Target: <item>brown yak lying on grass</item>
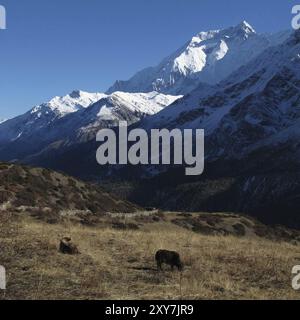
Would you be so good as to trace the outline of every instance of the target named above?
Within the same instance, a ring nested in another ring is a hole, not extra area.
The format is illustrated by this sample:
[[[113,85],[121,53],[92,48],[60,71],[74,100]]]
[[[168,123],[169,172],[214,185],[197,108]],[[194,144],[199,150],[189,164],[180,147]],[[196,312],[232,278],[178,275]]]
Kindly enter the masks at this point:
[[[74,243],[71,242],[71,238],[65,237],[60,241],[59,251],[64,254],[68,254],[72,255],[79,254],[79,251],[77,247]]]

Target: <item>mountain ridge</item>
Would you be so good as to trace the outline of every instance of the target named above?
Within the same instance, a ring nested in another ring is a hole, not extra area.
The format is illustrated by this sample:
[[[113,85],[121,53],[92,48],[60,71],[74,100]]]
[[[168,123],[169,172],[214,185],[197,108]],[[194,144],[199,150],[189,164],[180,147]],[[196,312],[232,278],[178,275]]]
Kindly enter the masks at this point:
[[[129,125],[138,121],[142,118],[156,113],[160,111],[165,107],[181,97],[181,96],[164,95],[160,93],[153,92],[149,93],[132,93],[116,92],[110,95],[102,94],[90,94],[80,91],[75,91],[64,97],[55,97],[49,102],[33,108],[24,114],[0,124],[0,155],[2,160],[9,161],[16,160],[20,161],[29,155],[40,152],[51,144],[56,142],[73,143],[85,141],[95,138],[96,132],[102,128],[112,127],[118,124],[118,121],[127,121]]]
[[[150,67],[140,71],[127,81],[117,81],[113,86],[108,89],[107,94],[116,91],[139,92],[157,91],[170,94],[186,94],[190,92],[194,89],[201,83],[208,85],[214,85],[228,76],[234,71],[244,64],[248,62],[267,48],[278,42],[282,41],[287,37],[287,33],[280,33],[277,35],[257,34],[253,27],[245,21],[243,21],[235,27],[231,27],[221,30],[214,30],[206,32],[201,32],[196,35],[182,47],[166,58],[161,63],[154,67]]]
[[[46,169],[0,162],[0,176],[1,180],[0,193],[0,212],[19,212],[25,215],[27,213],[38,214],[40,219],[50,220],[53,219],[57,220],[61,218],[68,212],[71,216],[86,217],[100,216],[106,213],[114,213],[135,212],[139,207],[127,201],[123,201],[108,193],[96,185],[85,182],[79,180],[61,173]]]

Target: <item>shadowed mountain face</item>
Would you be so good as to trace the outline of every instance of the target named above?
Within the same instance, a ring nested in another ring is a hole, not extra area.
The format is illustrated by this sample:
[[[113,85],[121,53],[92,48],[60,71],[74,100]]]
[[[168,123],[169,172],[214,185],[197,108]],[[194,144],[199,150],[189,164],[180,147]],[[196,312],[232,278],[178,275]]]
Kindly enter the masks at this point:
[[[206,94],[197,90],[151,118],[144,120],[141,125],[148,129],[152,127],[185,128],[204,128],[206,132],[206,170],[202,177],[191,179],[184,176],[181,169],[174,169],[164,173],[162,168],[160,176],[150,180],[146,185],[157,183],[158,189],[157,203],[167,208],[178,209],[185,207],[191,210],[231,210],[250,213],[269,223],[281,223],[300,228],[300,218],[298,213],[300,194],[299,178],[300,174],[300,133],[299,129],[300,119],[300,62],[299,58],[300,48],[299,33],[297,32],[281,45],[268,49],[257,58],[239,70]],[[141,189],[137,188],[138,193],[132,193],[132,200],[141,197]],[[164,186],[162,181],[169,181]]]

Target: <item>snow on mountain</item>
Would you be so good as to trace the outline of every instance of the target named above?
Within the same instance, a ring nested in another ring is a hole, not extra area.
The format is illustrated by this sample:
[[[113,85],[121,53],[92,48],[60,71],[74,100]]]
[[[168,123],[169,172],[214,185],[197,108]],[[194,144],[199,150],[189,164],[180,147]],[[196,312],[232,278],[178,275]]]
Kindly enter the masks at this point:
[[[212,144],[218,143],[223,146],[223,156],[228,158],[233,157],[240,158],[256,149],[262,145],[273,145],[275,148],[283,137],[290,137],[285,142],[290,139],[299,132],[295,128],[295,124],[299,124],[300,116],[300,32],[295,32],[287,41],[280,45],[266,51],[255,60],[240,70],[230,78],[226,82],[227,87],[236,88],[243,83],[248,83],[252,81],[251,85],[243,89],[244,92],[239,101],[230,104],[231,106],[226,114],[220,121],[215,123],[216,128],[212,133]],[[220,156],[220,152],[214,152],[214,156]],[[230,94],[235,94],[234,90],[231,90]]]
[[[157,92],[145,93],[132,93],[116,92],[110,95],[100,94],[90,94],[80,91],[76,91],[65,97],[56,97],[49,102],[37,107],[35,107],[23,115],[8,121],[0,125],[0,156],[2,160],[20,159],[26,156],[40,152],[50,144],[55,142],[73,144],[91,140],[95,140],[96,133],[99,129],[109,127],[116,126],[120,120],[124,120],[131,124],[138,121],[147,116],[155,114],[182,96],[177,96],[165,95]]]
[[[55,121],[71,113],[77,112],[79,110],[87,107],[105,96],[105,94],[99,93],[90,93],[78,90],[62,97],[55,97],[48,102],[42,104],[34,107],[31,110],[24,114],[0,124],[0,143],[2,144],[17,140],[22,136],[31,135]]]
[[[183,96],[177,96],[165,95],[157,92],[143,93],[134,93],[116,92],[112,94],[104,97],[86,109],[81,110],[62,119],[58,123],[59,126],[65,128],[64,130],[59,132],[60,137],[71,137],[76,142],[86,140],[94,139],[96,133],[100,128],[117,126],[119,121],[127,121],[129,125],[134,123],[150,115],[153,115]],[[57,126],[52,128],[56,130]],[[55,139],[59,139],[58,135]]]
[[[0,118],[0,124],[5,122],[6,121],[8,120],[6,119],[4,119]]]
[[[167,95],[161,94],[157,92],[143,93],[136,93],[116,92],[112,93],[114,94],[108,95],[97,104],[97,107],[99,107],[99,113],[96,115],[101,118],[107,118],[111,120],[115,119],[119,120],[117,112],[122,106],[126,108],[133,113],[137,113],[147,115],[152,115],[162,111],[165,107],[169,105],[183,96],[177,96]]]
[[[161,112],[142,121],[139,125],[145,129],[158,128],[205,129],[205,154],[207,167],[217,161],[217,171],[222,173],[223,167],[227,175],[237,175],[240,169],[245,176],[245,180],[241,180],[241,189],[253,190],[254,186],[264,183],[264,195],[274,189],[274,178],[280,175],[280,179],[282,188],[278,188],[278,197],[285,194],[290,186],[294,188],[294,183],[289,183],[289,176],[285,179],[284,172],[292,168],[300,168],[299,130],[300,118],[300,31],[291,34],[285,42],[269,48],[262,53],[256,58],[232,74],[226,79],[208,90],[204,90],[201,86],[186,96],[166,108]],[[145,169],[146,175],[151,174],[159,175],[165,168],[154,168],[150,167]],[[274,177],[271,179],[268,175],[272,168]],[[256,180],[251,180],[248,175],[256,176]],[[241,163],[242,167],[238,168],[237,163]],[[266,181],[272,181],[268,185]]]
[[[148,189],[141,193],[141,183],[136,190],[139,198],[146,199],[147,205],[162,206],[169,210],[184,210],[199,211],[204,210],[213,211],[243,212],[273,224],[286,224],[293,227],[300,227],[299,211],[300,201],[300,94],[300,31],[292,33],[285,41],[267,49],[257,57],[233,73],[225,80],[207,90],[200,87],[155,115],[144,120],[138,125],[147,128],[205,128],[205,175],[190,179],[180,172],[180,168],[160,167],[156,166],[142,167],[137,176],[154,177],[155,193],[147,194]],[[135,172],[129,168],[124,168],[126,175],[131,177]],[[119,171],[114,174],[119,176],[123,173]]]
[[[60,97],[58,96],[55,97],[48,102],[35,107],[31,110],[31,114],[36,115],[37,118],[41,117],[44,114],[48,114],[50,111],[57,115],[57,117],[62,117],[67,114],[75,112],[83,108],[85,108],[104,97],[105,97],[105,94],[99,93],[90,93],[78,90],[76,90],[71,93],[65,96]]]
[[[267,48],[285,39],[287,35],[285,32],[274,35],[258,35],[252,27],[247,22],[243,21],[239,25],[222,30],[216,30],[205,32],[201,32],[195,36],[181,48],[161,62],[158,66],[145,69],[139,72],[127,81],[118,81],[107,91],[110,93],[115,91],[138,92],[148,92],[153,90],[165,93],[176,94],[187,94],[197,87],[201,83],[213,85],[224,79],[240,67],[244,65],[257,56]]]
[[[300,50],[297,41],[298,34],[294,33],[285,42],[276,46],[268,48],[256,58],[230,75],[227,79],[212,87],[203,89],[202,84],[188,95],[172,104],[159,113],[145,120],[142,125],[144,128],[159,127],[200,128],[204,128],[207,135],[211,134],[214,130],[218,128],[223,117],[230,113],[233,108],[243,102],[243,105],[256,95],[263,95],[267,89],[277,78],[281,79],[283,83],[288,82],[288,77],[295,78],[294,90],[297,94],[297,75],[298,77],[297,63],[300,59]],[[260,121],[253,116],[255,105],[248,109],[249,114],[245,114],[246,120],[253,125],[257,125]],[[274,83],[274,100],[278,92],[286,89],[285,87],[281,87],[279,83]],[[282,107],[285,111],[296,112],[296,108],[288,109],[287,104]],[[282,94],[288,101],[289,96],[283,91]],[[271,100],[269,103],[275,104]],[[258,100],[263,98],[259,96]]]

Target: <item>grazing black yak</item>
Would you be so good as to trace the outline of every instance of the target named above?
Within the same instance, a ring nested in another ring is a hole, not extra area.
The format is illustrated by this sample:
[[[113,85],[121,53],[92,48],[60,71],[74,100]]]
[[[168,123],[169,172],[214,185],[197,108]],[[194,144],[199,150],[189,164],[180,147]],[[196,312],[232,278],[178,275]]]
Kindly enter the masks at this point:
[[[162,270],[162,265],[163,263],[171,266],[172,270],[174,270],[174,266],[176,266],[180,272],[181,271],[183,270],[183,265],[181,261],[180,256],[177,252],[165,250],[160,250],[156,253],[155,257],[156,263],[157,261],[157,266],[159,270]]]

